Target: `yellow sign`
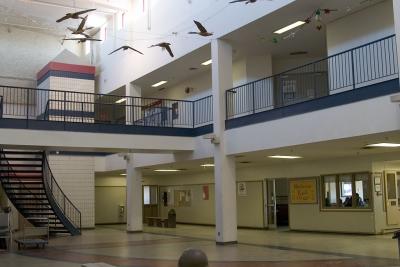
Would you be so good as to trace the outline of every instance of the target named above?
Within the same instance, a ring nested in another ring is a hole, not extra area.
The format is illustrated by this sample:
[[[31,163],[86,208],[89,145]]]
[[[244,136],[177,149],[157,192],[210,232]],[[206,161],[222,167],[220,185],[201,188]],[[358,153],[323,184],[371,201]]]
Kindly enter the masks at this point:
[[[313,204],[317,203],[316,180],[317,179],[301,179],[297,180],[290,180],[290,186],[291,204]]]

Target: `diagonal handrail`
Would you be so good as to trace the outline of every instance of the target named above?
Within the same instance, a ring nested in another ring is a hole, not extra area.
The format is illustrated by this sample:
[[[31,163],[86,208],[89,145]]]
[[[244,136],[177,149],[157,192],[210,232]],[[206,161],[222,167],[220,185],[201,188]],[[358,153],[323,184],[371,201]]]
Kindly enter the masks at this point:
[[[49,190],[51,196],[58,207],[63,213],[66,218],[73,224],[73,226],[81,231],[82,226],[81,217],[81,213],[79,210],[65,194],[54,177],[49,164],[46,153],[43,151],[43,178],[46,186]]]

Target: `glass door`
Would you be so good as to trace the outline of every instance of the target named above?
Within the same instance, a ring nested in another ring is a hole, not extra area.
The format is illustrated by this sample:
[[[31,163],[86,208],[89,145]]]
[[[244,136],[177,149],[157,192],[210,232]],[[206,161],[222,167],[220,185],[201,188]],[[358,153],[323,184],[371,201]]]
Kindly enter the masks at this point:
[[[276,229],[277,227],[277,222],[276,197],[276,180],[274,179],[266,179],[266,195],[265,193],[266,201],[266,213],[267,227],[270,229]]]

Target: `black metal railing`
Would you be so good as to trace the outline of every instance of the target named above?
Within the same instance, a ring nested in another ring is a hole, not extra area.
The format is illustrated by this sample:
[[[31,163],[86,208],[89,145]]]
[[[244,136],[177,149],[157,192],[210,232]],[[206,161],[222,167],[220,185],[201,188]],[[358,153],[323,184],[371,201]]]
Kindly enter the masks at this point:
[[[349,90],[352,90],[373,84],[398,78],[398,66],[396,40],[395,35],[391,36],[333,55],[315,62],[275,75],[233,88],[226,91],[226,119],[230,119],[261,112],[306,101]]]
[[[79,210],[64,193],[59,185],[55,179],[50,168],[47,157],[45,152],[43,152],[43,179],[46,190],[49,194],[52,199],[57,206],[62,212],[63,214],[76,229],[79,229],[80,233],[82,226],[82,218],[81,213]]]
[[[0,86],[0,98],[3,102],[2,108],[3,114],[3,118],[32,120],[44,120],[64,122],[87,123],[118,124],[140,126],[186,128],[192,128],[200,124],[212,121],[212,112],[202,110],[198,108],[203,106],[207,108],[211,106],[210,100],[211,96],[197,101],[193,101],[166,99],[120,96],[74,92],[27,88],[4,86]],[[195,114],[195,107],[197,112],[205,112],[205,114]]]
[[[213,99],[211,95],[210,95],[197,100],[193,102],[193,126],[194,128],[210,124],[213,122]]]

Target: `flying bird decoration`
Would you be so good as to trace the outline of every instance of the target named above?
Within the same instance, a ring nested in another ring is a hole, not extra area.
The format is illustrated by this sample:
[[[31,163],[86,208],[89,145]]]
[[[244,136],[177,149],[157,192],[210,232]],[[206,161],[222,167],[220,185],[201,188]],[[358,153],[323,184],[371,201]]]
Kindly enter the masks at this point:
[[[84,37],[90,38],[86,33],[85,35],[85,30],[86,31],[94,28],[92,27],[86,27],[85,29],[85,26],[88,16],[87,16],[83,18],[78,28],[76,29],[69,27],[67,27],[72,33],[73,34],[77,35],[82,34],[80,35],[84,35],[86,36]]]
[[[65,41],[69,40],[74,41],[78,41],[78,43],[85,43],[87,41],[102,41],[102,40],[89,37],[83,37],[81,38],[66,38],[62,39]]]
[[[132,50],[138,53],[143,55],[143,53],[129,46],[126,45],[122,46],[119,48],[115,50],[108,54],[110,55],[120,50],[126,51],[127,50]]]
[[[232,3],[245,2],[245,4],[254,3],[258,1],[256,0],[237,0],[229,2],[231,4]]]
[[[95,9],[86,9],[88,10],[83,10],[78,12],[70,13],[68,13],[64,16],[56,21],[58,23],[59,23],[65,20],[70,19],[81,19],[81,17],[80,16],[86,13],[91,12],[97,10]]]
[[[199,22],[194,20],[194,22],[199,30],[199,32],[189,32],[189,34],[195,34],[205,37],[213,35],[213,33],[208,32],[206,28]]]
[[[167,50],[167,51],[171,57],[174,57],[174,55],[170,46],[171,46],[171,44],[166,42],[161,42],[163,43],[156,44],[149,47],[149,48],[156,47],[157,47],[157,46],[162,48],[164,51],[164,49]]]

